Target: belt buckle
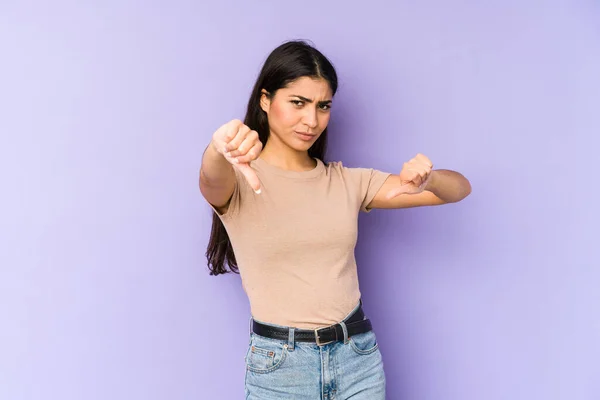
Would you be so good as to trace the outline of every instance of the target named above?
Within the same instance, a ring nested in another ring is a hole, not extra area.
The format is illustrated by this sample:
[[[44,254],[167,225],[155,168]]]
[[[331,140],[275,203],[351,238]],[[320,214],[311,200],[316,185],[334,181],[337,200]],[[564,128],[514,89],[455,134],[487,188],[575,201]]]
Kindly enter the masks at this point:
[[[318,331],[324,329],[330,328],[331,326],[327,327],[325,327],[314,329],[316,343],[318,346],[322,346],[333,342],[336,340],[332,340],[325,342],[320,342],[319,337]]]

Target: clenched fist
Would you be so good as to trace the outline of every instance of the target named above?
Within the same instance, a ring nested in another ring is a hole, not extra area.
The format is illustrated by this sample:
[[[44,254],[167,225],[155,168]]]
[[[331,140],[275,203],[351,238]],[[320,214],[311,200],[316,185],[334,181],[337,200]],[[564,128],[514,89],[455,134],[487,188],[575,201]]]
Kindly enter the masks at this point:
[[[404,164],[402,170],[399,175],[400,177],[401,185],[387,193],[387,199],[391,199],[401,194],[417,194],[423,192],[431,177],[433,165],[430,159],[424,155],[419,153],[412,159]]]
[[[256,193],[260,193],[261,189],[260,182],[255,172],[250,166],[250,162],[258,158],[262,150],[262,144],[259,139],[258,133],[247,126],[240,120],[235,119],[220,127],[213,135],[211,144],[217,152],[222,154],[225,158],[228,161],[243,174],[249,184]]]

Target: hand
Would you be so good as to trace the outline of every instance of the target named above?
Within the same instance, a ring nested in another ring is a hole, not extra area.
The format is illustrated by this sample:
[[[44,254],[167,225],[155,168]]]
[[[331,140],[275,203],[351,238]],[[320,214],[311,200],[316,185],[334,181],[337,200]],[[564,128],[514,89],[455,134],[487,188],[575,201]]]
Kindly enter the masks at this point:
[[[401,194],[417,194],[424,191],[431,177],[433,165],[427,157],[421,154],[417,154],[413,159],[406,163],[404,163],[402,171],[400,172],[401,186],[388,192],[386,196],[387,199],[391,199]]]
[[[213,135],[211,144],[216,151],[224,156],[225,159],[229,162],[243,174],[249,184],[256,193],[260,193],[261,189],[260,181],[255,172],[250,166],[250,161],[257,159],[262,151],[262,144],[259,139],[258,133],[245,125],[239,120],[235,119],[220,127]]]

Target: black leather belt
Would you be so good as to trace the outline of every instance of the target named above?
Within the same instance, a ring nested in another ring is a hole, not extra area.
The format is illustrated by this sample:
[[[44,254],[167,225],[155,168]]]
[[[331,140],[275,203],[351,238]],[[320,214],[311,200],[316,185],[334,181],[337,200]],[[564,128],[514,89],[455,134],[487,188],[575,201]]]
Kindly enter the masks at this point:
[[[330,326],[316,329],[302,329],[296,328],[294,332],[294,340],[301,342],[313,342],[320,346],[337,341],[342,341],[344,337],[342,326],[338,323]],[[357,310],[344,321],[347,328],[348,337],[373,330],[370,320],[365,318],[361,303]],[[253,332],[258,335],[274,339],[285,340],[289,340],[289,327],[283,328],[263,324],[253,319],[252,328]]]

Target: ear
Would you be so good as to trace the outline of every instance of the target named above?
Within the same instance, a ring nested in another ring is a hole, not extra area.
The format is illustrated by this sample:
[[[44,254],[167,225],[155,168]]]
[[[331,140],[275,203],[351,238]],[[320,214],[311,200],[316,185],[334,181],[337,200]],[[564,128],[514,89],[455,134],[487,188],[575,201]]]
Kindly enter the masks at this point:
[[[268,114],[270,107],[271,102],[270,97],[271,97],[269,93],[264,89],[262,89],[261,94],[260,102],[260,106],[263,111]]]

